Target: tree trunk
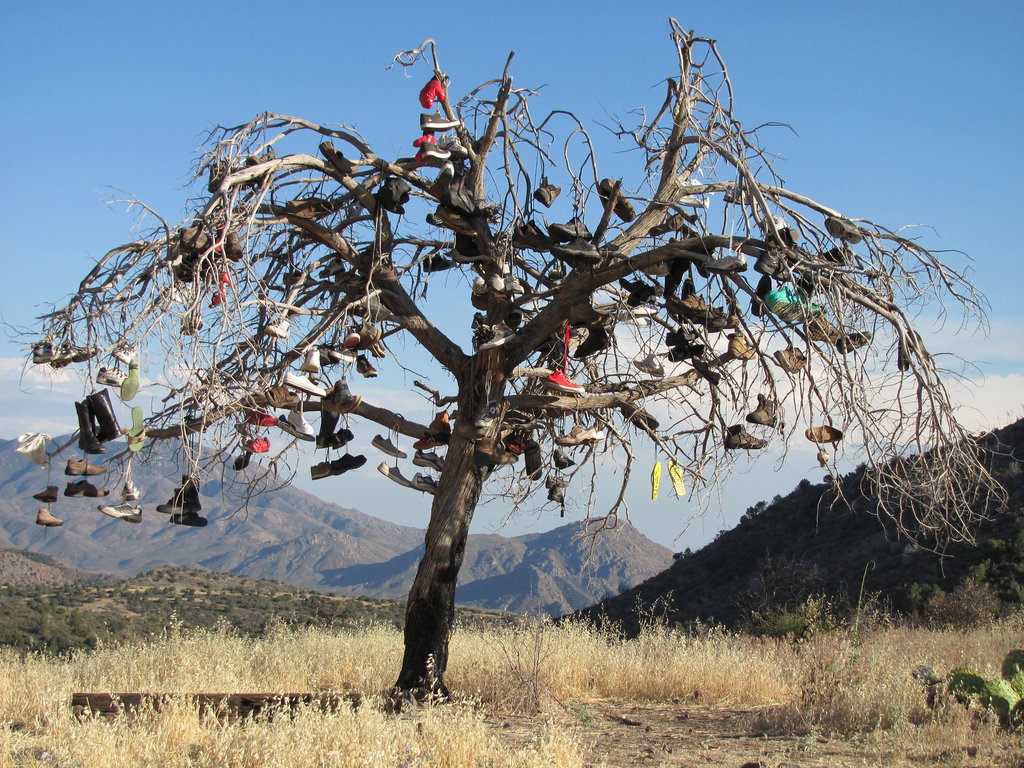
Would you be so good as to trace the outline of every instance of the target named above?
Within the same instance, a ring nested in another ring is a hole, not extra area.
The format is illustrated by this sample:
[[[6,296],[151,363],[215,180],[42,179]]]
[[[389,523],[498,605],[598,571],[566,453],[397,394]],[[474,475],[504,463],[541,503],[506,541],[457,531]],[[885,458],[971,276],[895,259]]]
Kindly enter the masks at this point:
[[[477,361],[481,367],[471,366],[460,372],[457,426],[451,437],[425,538],[425,551],[408,598],[404,635],[405,647],[402,668],[395,687],[401,691],[413,693],[418,699],[430,694],[448,699],[449,693],[443,681],[448,659],[448,649],[454,617],[456,581],[462,564],[472,516],[481,493],[483,474],[475,462],[473,438],[459,424],[473,424],[489,397],[499,397],[505,383],[504,375],[497,374],[482,361]]]
[[[456,580],[462,563],[471,520],[481,489],[480,473],[474,462],[474,446],[471,441],[452,435],[425,539],[425,551],[408,598],[405,626],[405,648],[402,669],[395,687],[421,696],[428,693],[447,697],[448,692],[442,681],[447,664],[448,647],[454,616]]]

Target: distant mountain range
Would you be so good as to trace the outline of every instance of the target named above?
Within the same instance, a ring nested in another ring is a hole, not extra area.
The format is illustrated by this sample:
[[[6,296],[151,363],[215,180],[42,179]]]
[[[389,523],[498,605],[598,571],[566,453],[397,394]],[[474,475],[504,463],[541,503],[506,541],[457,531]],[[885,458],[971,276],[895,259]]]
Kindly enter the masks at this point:
[[[16,441],[0,441],[0,545],[47,554],[81,570],[128,577],[164,565],[194,567],[286,582],[291,585],[340,595],[404,599],[413,580],[423,547],[424,530],[383,521],[359,511],[338,506],[290,486],[253,498],[241,512],[223,501],[221,482],[207,482],[201,489],[203,515],[210,519],[209,527],[198,529],[173,525],[152,506],[171,497],[180,475],[172,461],[156,458],[148,466],[135,464],[132,477],[142,491],[143,521],[134,526],[98,513],[96,499],[60,497],[52,512],[66,522],[61,528],[45,529],[35,525],[35,512],[41,505],[31,497],[46,487],[46,472],[15,451]],[[590,541],[575,523],[547,532],[514,537],[470,534],[456,596],[458,604],[524,613],[557,615],[587,606],[604,597],[618,593],[665,569],[671,562],[672,553],[625,524]],[[53,466],[51,480],[63,493],[65,458]],[[94,478],[112,489],[111,499],[118,503],[117,475]]]
[[[738,627],[755,611],[798,607],[810,596],[827,596],[857,605],[863,583],[864,595],[877,595],[896,610],[914,610],[919,596],[952,591],[968,576],[987,585],[995,596],[1008,603],[1024,603],[1024,424],[1023,420],[984,436],[977,444],[990,471],[1008,493],[1008,503],[975,529],[976,545],[957,543],[944,548],[941,555],[895,534],[874,515],[875,499],[862,493],[863,467],[840,479],[848,505],[830,505],[833,492],[827,485],[802,481],[789,495],[750,508],[736,527],[723,533],[699,551],[682,553],[670,568],[627,590],[575,614],[580,617],[618,622],[630,634],[639,630],[637,605],[655,606],[666,620],[686,625],[698,621]]]

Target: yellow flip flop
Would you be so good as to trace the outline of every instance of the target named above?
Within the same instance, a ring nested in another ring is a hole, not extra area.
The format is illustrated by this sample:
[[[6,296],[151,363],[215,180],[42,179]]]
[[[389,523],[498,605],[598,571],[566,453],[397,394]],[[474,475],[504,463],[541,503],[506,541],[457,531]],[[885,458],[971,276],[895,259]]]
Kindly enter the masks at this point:
[[[674,458],[669,461],[668,470],[676,497],[681,499],[686,493],[683,471]]]
[[[660,480],[662,471],[662,465],[660,461],[656,462],[652,471],[651,479],[652,489],[652,500],[656,500],[658,496],[660,484]]]

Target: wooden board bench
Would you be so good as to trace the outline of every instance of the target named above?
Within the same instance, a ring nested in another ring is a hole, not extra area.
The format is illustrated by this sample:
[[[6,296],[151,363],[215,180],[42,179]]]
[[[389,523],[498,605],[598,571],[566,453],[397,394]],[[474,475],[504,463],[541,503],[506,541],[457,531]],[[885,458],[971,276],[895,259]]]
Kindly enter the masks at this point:
[[[300,706],[310,706],[321,711],[335,711],[344,706],[357,707],[361,702],[361,696],[357,691],[337,693],[197,693],[99,693],[81,692],[72,694],[72,707],[75,715],[98,715],[109,719],[125,714],[135,714],[141,709],[160,711],[168,701],[190,700],[196,703],[199,714],[209,712],[230,722],[264,713],[271,719],[277,713],[287,712],[291,714]]]

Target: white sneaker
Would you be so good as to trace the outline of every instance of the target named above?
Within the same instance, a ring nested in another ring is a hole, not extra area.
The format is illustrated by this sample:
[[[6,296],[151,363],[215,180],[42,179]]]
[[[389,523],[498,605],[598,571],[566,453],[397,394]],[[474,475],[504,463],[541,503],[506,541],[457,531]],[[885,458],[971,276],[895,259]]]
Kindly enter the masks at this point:
[[[394,445],[389,438],[386,438],[378,434],[374,438],[371,444],[378,449],[387,454],[396,458],[401,459],[407,458],[407,454]]]
[[[320,358],[320,352],[319,348],[315,347],[307,351],[304,361],[300,368],[301,371],[312,373],[318,373],[321,371]]]
[[[429,476],[418,473],[416,473],[410,485],[411,488],[427,493],[431,495],[435,495],[438,484],[437,480]]]
[[[703,265],[705,269],[713,271],[725,272],[736,271],[744,271],[747,267],[747,259],[745,254],[730,252],[728,255],[718,258],[710,260]]]
[[[120,387],[126,378],[126,374],[117,369],[113,369],[101,368],[98,373],[96,380],[98,384],[114,387]]]
[[[141,507],[133,507],[126,503],[119,505],[99,505],[98,509],[105,515],[131,523],[141,523]]]
[[[301,440],[308,441],[315,441],[316,436],[312,427],[305,418],[301,411],[291,411],[285,415],[278,418],[277,426],[284,431]]]
[[[278,339],[288,339],[290,332],[290,323],[286,318],[281,318],[269,324],[263,330],[264,335]]]
[[[135,346],[131,345],[123,345],[118,347],[111,352],[111,356],[124,365],[128,365],[137,355],[137,350]]]
[[[308,377],[290,372],[285,372],[283,384],[301,392],[322,398],[326,395],[326,391],[317,385]]]
[[[650,375],[658,377],[663,377],[665,373],[664,369],[653,352],[646,357],[640,360],[634,360],[633,363],[639,370]]]
[[[400,470],[396,467],[389,466],[386,462],[382,462],[378,467],[378,471],[385,476],[397,483],[406,487],[411,487],[412,483],[401,474]]]
[[[140,493],[137,487],[131,480],[126,480],[125,484],[122,491],[123,502],[136,501],[140,498]]]

